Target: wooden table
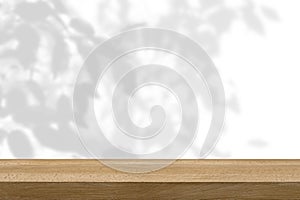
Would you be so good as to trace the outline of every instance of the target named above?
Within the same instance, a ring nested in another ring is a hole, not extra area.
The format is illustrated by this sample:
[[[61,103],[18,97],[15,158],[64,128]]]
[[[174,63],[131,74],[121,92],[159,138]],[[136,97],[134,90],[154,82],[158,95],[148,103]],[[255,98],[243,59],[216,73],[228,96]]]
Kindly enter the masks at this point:
[[[157,171],[141,174],[136,174],[120,172],[107,167],[96,160],[74,159],[70,160],[0,160],[0,199],[249,199],[253,198],[262,199],[300,199],[300,160],[186,160],[178,160],[168,167]],[[117,160],[121,164],[133,162],[144,162],[141,160],[129,161],[127,160]],[[159,162],[159,160],[153,160],[153,162]]]

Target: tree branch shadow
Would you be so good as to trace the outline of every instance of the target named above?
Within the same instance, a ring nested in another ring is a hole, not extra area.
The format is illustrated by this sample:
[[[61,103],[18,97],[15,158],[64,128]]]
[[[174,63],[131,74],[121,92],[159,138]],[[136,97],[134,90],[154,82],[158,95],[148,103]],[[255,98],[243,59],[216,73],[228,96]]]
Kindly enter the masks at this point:
[[[35,157],[37,151],[28,136],[28,132],[44,147],[76,157],[90,157],[82,146],[77,136],[71,103],[74,81],[82,63],[88,54],[96,45],[105,40],[97,30],[114,33],[139,27],[153,26],[153,22],[145,21],[134,22],[130,18],[131,13],[137,3],[129,0],[107,1],[98,2],[98,27],[72,11],[69,4],[59,0],[45,1],[21,1],[2,2],[0,9],[0,123],[0,144],[7,143],[13,156],[18,158],[29,157]],[[163,2],[169,11],[161,16],[155,26],[174,30],[178,30],[194,39],[202,45],[210,55],[217,56],[220,52],[220,40],[230,29],[232,24],[238,20],[242,21],[249,29],[259,34],[264,34],[264,19],[279,20],[278,14],[272,9],[267,7],[257,7],[254,1],[248,0],[239,8],[228,6],[223,0],[199,0],[194,6],[187,1],[176,0]],[[228,102],[229,110],[239,113],[238,97],[233,93]],[[82,90],[89,98],[93,98],[93,91],[87,90],[88,86],[81,84]],[[7,121],[12,121],[20,126],[9,127]],[[111,10],[115,11],[110,13],[115,21],[111,20],[106,13]],[[91,70],[90,78],[97,79]],[[116,4],[119,9],[113,10]],[[110,26],[109,31],[104,28]],[[87,108],[82,105],[83,110]]]

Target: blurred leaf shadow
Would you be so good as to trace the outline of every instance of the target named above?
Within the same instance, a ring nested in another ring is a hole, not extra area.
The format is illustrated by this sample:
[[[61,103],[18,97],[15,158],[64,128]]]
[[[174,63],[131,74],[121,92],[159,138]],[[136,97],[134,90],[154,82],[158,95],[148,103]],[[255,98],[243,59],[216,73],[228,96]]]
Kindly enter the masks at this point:
[[[47,1],[19,1],[4,2],[0,8],[0,120],[0,143],[6,141],[12,154],[16,157],[35,157],[37,149],[33,147],[25,132],[17,128],[8,127],[4,119],[10,119],[31,131],[37,141],[43,146],[62,153],[68,153],[80,157],[90,157],[78,139],[73,119],[73,112],[71,107],[73,86],[76,75],[83,61],[91,50],[98,44],[105,40],[96,30],[95,25],[71,11],[69,3],[57,0]],[[229,6],[222,0],[199,0],[196,6],[191,5],[189,1],[176,0],[168,2],[169,12],[162,16],[156,26],[176,30],[180,30],[198,42],[207,50],[210,55],[217,55],[220,50],[220,41],[222,36],[229,31],[232,24],[241,19],[248,28],[260,34],[264,33],[263,17],[257,14],[256,10],[260,9],[266,18],[273,20],[279,20],[277,13],[269,7],[258,8],[253,1],[248,0],[239,8],[233,8]],[[117,3],[121,9],[114,13],[119,25],[111,31],[116,33],[121,31],[139,27],[149,26],[148,21],[131,22],[129,16],[136,2],[127,0],[120,0],[116,1],[101,1],[99,9],[99,28],[104,23],[110,23],[113,28],[113,21],[105,21],[105,10],[111,8],[112,4]],[[230,98],[229,109],[239,112],[238,99],[234,94]],[[80,86],[85,95],[92,97],[94,92],[87,89],[86,83]],[[90,77],[96,81],[98,77],[91,72]]]

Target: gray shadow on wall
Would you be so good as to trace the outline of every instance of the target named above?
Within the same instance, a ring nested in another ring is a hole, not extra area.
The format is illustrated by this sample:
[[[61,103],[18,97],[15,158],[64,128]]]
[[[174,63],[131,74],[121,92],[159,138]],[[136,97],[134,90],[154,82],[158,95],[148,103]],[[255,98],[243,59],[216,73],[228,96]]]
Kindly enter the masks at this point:
[[[70,10],[69,5],[57,0],[50,1],[8,1],[1,4],[0,9],[0,122],[0,144],[7,143],[12,154],[15,158],[35,157],[38,150],[31,141],[35,140],[42,146],[73,157],[89,157],[79,140],[77,136],[76,129],[73,119],[73,113],[71,105],[74,82],[78,71],[89,52],[98,44],[106,39],[100,36],[106,34],[106,29],[101,32],[96,32],[97,26],[101,31],[102,24],[110,24],[114,28],[114,22],[109,20],[104,13],[111,7],[112,1],[102,1],[99,10],[99,24],[95,25],[85,20],[83,16],[78,16]],[[276,12],[269,8],[259,8],[264,15],[256,15],[257,6],[249,0],[241,8],[232,8],[228,6],[221,0],[199,0],[199,7],[194,7],[186,1],[177,0],[168,3],[170,12],[160,18],[157,27],[180,30],[198,42],[213,56],[220,54],[220,40],[223,35],[230,30],[230,26],[237,20],[241,20],[252,30],[262,35],[264,31],[264,25],[263,21],[265,17],[275,20],[279,20]],[[149,25],[147,21],[136,24],[130,21],[129,16],[133,6],[128,0],[118,0],[117,3],[122,9],[110,13],[120,22],[112,31],[116,33],[125,30]],[[231,103],[228,109],[238,113],[239,109],[237,96],[233,94]],[[81,84],[82,89],[85,95],[92,97],[94,92],[86,89],[89,85]],[[97,79],[91,70],[90,78]],[[135,83],[135,77],[129,85]],[[83,113],[87,107],[82,106]]]

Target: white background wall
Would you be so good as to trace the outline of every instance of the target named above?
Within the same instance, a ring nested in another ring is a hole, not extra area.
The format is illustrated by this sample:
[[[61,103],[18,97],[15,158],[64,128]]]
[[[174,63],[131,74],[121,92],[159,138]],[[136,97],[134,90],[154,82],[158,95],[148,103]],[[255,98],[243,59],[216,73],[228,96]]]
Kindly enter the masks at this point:
[[[124,30],[141,26],[168,28],[185,34],[202,44],[215,63],[224,82],[227,104],[226,121],[222,136],[209,158],[299,158],[300,121],[300,36],[300,2],[296,0],[258,0],[246,1],[242,0],[222,1],[186,1],[182,3],[178,1],[144,1],[138,0],[121,3],[126,1],[99,1],[87,0],[83,2],[68,0],[65,6],[70,14],[61,15],[62,20],[69,21],[72,16],[78,16],[88,22],[95,30],[97,36],[106,39]],[[80,150],[64,149],[41,140],[29,125],[16,122],[8,115],[3,115],[0,122],[1,133],[0,158],[30,157],[37,158],[64,158],[85,157]],[[20,70],[11,75],[14,79],[8,78],[11,71],[5,67],[1,69],[2,79],[2,91],[6,91],[8,87],[26,78],[27,71]],[[63,84],[71,84],[73,79],[66,77],[74,77],[82,60],[78,59],[77,66],[66,73],[61,73],[62,78],[53,87],[61,88]],[[4,1],[1,14],[7,19],[15,5],[12,1]],[[22,130],[23,136],[14,138],[9,136],[15,129]],[[2,66],[13,61],[10,59],[0,57]],[[191,151],[184,158],[197,158],[197,153]],[[0,52],[8,52],[2,42]],[[8,23],[2,18],[1,26]],[[5,106],[5,94],[1,106]],[[80,145],[76,141],[73,146]],[[68,95],[70,88],[66,87]],[[68,138],[64,144],[68,145]],[[34,26],[37,22],[31,22]],[[57,135],[57,141],[61,140]],[[207,5],[204,10],[203,5]]]

